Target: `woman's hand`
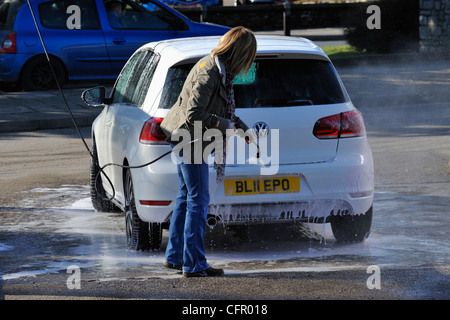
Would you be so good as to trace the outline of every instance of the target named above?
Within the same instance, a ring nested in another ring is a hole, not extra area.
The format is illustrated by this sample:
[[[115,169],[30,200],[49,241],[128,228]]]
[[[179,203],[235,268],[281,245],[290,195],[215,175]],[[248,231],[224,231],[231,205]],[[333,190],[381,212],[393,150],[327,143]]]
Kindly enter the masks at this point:
[[[253,130],[249,129],[251,130],[247,130],[247,132],[245,134],[245,140],[247,144],[253,143],[256,139],[255,134],[254,136]]]

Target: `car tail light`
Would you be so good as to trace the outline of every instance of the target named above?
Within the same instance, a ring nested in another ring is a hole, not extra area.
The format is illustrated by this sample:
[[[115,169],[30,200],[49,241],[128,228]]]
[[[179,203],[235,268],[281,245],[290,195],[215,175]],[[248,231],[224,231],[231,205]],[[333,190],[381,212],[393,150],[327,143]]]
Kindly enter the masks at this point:
[[[362,115],[358,110],[354,110],[346,112],[319,119],[315,124],[313,131],[314,136],[320,139],[333,139],[342,138],[359,137],[365,135],[365,127]]]
[[[341,116],[340,138],[354,137],[358,137],[363,136],[366,134],[364,122],[362,115],[358,110],[354,110],[349,112],[341,113]]]
[[[16,53],[16,33],[17,32],[13,31],[6,36],[2,43],[1,50],[0,48],[0,53]]]
[[[159,201],[153,200],[155,201],[149,200],[140,200],[140,204],[142,205],[157,206],[168,206],[173,201]]]
[[[332,139],[337,138],[339,137],[340,121],[340,114],[336,115],[335,115],[319,119],[315,124],[314,126],[313,133],[317,138],[322,139]]]
[[[165,134],[160,127],[160,125],[163,120],[162,118],[150,118],[150,119],[146,121],[141,131],[139,142],[143,144],[166,144],[165,139],[167,138]]]

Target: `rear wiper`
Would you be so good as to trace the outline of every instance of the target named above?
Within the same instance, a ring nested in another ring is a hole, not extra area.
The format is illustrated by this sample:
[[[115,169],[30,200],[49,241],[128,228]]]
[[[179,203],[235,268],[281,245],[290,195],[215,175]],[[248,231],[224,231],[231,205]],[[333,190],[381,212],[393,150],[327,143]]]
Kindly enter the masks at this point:
[[[296,106],[309,105],[313,105],[313,103],[311,100],[303,99],[298,99],[290,100],[278,98],[257,98],[254,103],[254,107],[267,107],[288,106]]]

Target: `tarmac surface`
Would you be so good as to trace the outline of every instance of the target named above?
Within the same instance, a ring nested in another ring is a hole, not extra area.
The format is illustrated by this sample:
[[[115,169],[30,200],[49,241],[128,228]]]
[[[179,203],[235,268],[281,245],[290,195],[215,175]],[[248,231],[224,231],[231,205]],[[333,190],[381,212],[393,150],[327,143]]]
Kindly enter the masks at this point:
[[[66,106],[59,91],[57,90],[51,90],[47,91],[25,92],[2,92],[0,95],[0,132],[31,131],[46,129],[68,128],[74,126]],[[77,125],[81,127],[90,126],[96,117],[101,112],[101,108],[89,108],[81,99],[81,92],[84,90],[80,88],[72,89],[63,89],[64,94],[76,120]]]

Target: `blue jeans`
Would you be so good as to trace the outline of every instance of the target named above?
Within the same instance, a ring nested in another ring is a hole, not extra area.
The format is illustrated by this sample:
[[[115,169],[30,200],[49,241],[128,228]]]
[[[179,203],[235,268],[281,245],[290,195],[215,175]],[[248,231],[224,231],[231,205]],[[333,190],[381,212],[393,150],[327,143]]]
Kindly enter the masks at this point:
[[[202,271],[209,267],[205,257],[205,248],[204,241],[206,229],[207,208],[210,200],[209,191],[209,169],[207,164],[203,162],[202,164],[188,164],[182,163],[177,165],[178,175],[180,181],[180,185],[173,213],[171,218],[169,230],[169,239],[165,255],[166,261],[173,264],[183,266],[183,271],[192,273]]]

